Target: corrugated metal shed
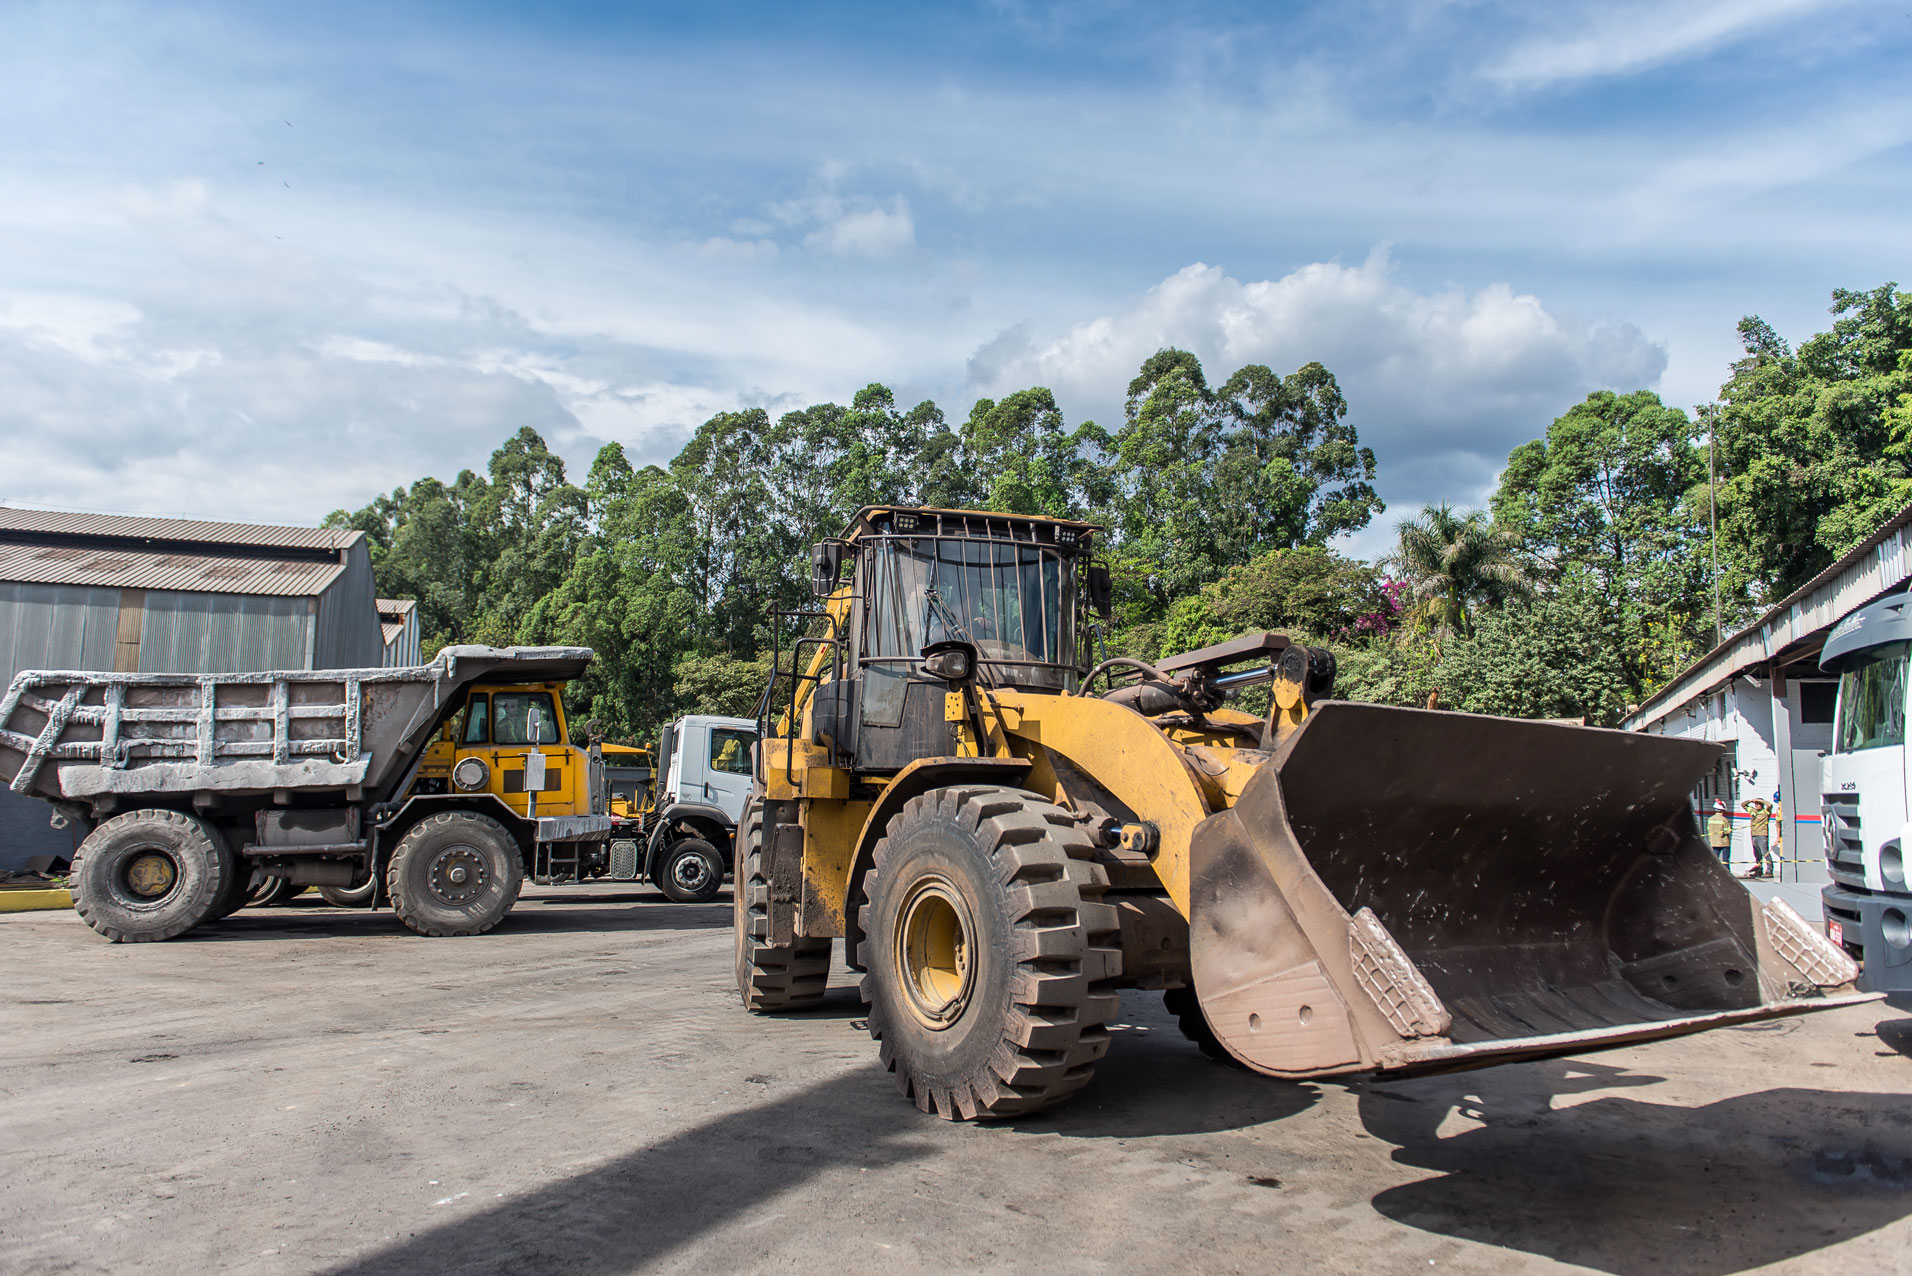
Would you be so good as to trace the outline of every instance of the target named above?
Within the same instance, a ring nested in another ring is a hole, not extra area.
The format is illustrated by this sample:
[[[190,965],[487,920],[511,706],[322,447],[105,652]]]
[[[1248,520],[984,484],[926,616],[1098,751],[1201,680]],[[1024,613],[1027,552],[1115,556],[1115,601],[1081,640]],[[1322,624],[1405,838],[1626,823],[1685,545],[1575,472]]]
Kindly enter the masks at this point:
[[[335,551],[324,560],[224,556],[216,553],[157,553],[111,547],[91,547],[0,542],[0,581],[287,597],[312,597],[321,593],[346,570]]]
[[[422,664],[422,648],[416,599],[384,599],[377,600],[384,646],[384,666],[389,667],[403,667]]]
[[[24,668],[200,673],[378,666],[385,648],[366,538],[357,531],[0,508],[0,689]],[[70,836],[48,829],[43,805],[0,791],[0,815],[13,831],[0,838],[0,868],[14,867],[35,853],[71,854]]]
[[[162,541],[331,551],[335,553],[363,535],[354,529],[294,527],[62,511],[34,510],[0,506],[0,529],[59,535],[145,539]]]

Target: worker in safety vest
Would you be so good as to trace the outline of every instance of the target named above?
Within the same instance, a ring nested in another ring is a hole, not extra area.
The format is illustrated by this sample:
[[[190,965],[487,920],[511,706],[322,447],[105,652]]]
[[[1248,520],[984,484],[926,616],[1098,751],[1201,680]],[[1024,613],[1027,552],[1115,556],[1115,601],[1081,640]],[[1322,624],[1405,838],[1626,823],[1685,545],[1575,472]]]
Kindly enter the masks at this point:
[[[1769,875],[1769,863],[1771,859],[1770,832],[1772,809],[1763,799],[1755,797],[1743,801],[1742,805],[1749,814],[1749,831],[1753,854],[1753,863],[1746,876],[1750,878],[1763,878]]]
[[[1722,864],[1730,867],[1730,854],[1731,826],[1726,803],[1722,800],[1715,800],[1713,812],[1707,822],[1707,832],[1709,843]]]

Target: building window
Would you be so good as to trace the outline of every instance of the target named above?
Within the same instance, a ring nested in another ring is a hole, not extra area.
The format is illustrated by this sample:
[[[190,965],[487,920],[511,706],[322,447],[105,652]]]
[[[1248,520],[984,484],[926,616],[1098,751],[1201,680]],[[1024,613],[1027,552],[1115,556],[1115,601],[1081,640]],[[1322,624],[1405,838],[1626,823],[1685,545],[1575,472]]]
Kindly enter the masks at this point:
[[[1800,702],[1800,723],[1805,724],[1819,724],[1830,725],[1834,719],[1837,684],[1831,681],[1799,682]]]

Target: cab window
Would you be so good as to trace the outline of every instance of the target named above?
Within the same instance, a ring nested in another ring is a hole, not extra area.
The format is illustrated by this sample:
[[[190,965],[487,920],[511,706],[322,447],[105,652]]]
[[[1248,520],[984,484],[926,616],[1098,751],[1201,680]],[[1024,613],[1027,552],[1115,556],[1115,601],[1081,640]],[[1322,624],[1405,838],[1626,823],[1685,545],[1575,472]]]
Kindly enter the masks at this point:
[[[755,739],[755,733],[733,729],[712,728],[710,735],[710,753],[709,762],[712,770],[742,775],[751,775],[750,747]]]
[[[472,697],[469,702],[463,736],[463,743],[468,745],[488,743],[489,731],[489,698],[481,695]]]
[[[556,744],[560,742],[557,717],[552,696],[547,692],[520,692],[493,694],[493,743],[500,745]]]

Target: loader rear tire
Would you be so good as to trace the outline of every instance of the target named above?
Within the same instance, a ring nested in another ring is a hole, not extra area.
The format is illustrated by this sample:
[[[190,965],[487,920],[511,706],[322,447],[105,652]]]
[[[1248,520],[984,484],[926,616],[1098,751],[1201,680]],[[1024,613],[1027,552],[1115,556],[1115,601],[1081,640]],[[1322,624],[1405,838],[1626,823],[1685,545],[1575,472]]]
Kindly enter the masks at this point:
[[[433,937],[478,935],[497,925],[515,904],[523,883],[523,863],[518,845],[505,828],[492,818],[465,810],[449,810],[430,815],[410,827],[394,850],[387,871],[387,889],[394,912],[414,932]]]
[[[923,1110],[951,1120],[1023,1116],[1063,1100],[1084,1086],[1110,1043],[1106,1025],[1118,1010],[1114,980],[1120,973],[1119,921],[1113,907],[1101,901],[1109,882],[1082,827],[1070,813],[1019,789],[960,787],[932,791],[906,803],[875,848],[862,911],[862,988],[871,1033],[901,1092]]]
[[[194,816],[163,809],[141,809],[107,819],[91,832],[77,851],[69,879],[76,913],[99,933],[114,942],[154,942],[172,939],[217,916],[240,866],[217,831]]]
[[[733,888],[734,969],[743,1006],[752,1013],[778,1013],[808,1009],[820,1004],[826,991],[831,961],[831,940],[798,937],[789,946],[769,943],[769,884],[763,856],[763,804],[754,796],[746,807],[738,831],[740,852]]]

